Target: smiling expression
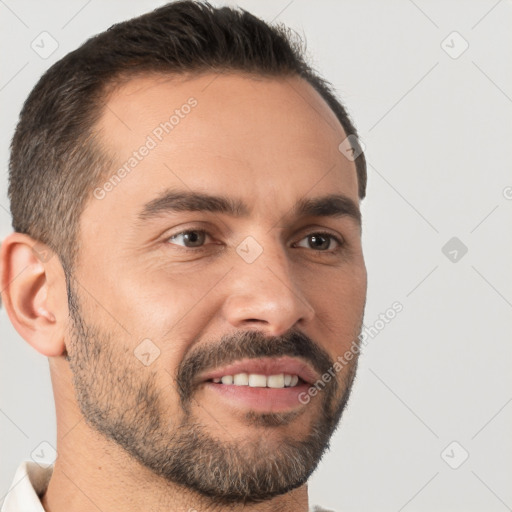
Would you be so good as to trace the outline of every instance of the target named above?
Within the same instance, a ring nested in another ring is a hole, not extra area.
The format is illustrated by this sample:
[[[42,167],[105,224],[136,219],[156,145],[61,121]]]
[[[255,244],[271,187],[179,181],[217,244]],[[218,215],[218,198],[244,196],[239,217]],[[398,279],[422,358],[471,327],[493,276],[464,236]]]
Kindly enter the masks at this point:
[[[195,429],[207,448],[208,439],[215,440],[217,450],[228,449],[227,460],[238,464],[242,482],[244,473],[255,476],[237,495],[274,495],[299,485],[314,469],[347,400],[358,358],[341,371],[327,388],[305,405],[296,399],[360,334],[366,296],[366,272],[362,250],[356,166],[337,149],[347,135],[328,106],[310,85],[298,78],[264,78],[233,73],[182,78],[155,75],[135,78],[113,92],[96,128],[106,151],[115,161],[81,216],[79,258],[74,273],[76,295],[75,327],[68,348],[79,404],[87,420],[156,472],[176,480],[175,467],[167,466],[169,451],[187,430]],[[255,489],[259,468],[241,467],[242,454],[254,467],[255,447],[270,458],[288,457],[302,449],[302,472],[282,474],[271,489]],[[315,433],[318,447],[308,452],[296,443],[310,441]],[[136,356],[142,342],[146,360]]]

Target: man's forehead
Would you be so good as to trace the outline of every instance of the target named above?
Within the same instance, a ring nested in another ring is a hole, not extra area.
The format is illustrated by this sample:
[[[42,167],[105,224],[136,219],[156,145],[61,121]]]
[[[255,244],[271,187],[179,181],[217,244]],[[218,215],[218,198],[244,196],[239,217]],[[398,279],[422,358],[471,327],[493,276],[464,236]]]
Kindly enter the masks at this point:
[[[346,137],[344,131],[334,113],[319,94],[309,83],[299,77],[269,77],[238,72],[171,75],[153,73],[126,79],[111,91],[105,103],[99,125],[111,141],[118,139],[128,142],[131,135],[149,133],[160,124],[171,122],[183,134],[187,125],[193,124],[195,129],[203,120],[202,127],[215,131],[219,128],[239,128],[231,134],[232,139],[258,128],[271,134],[281,130],[280,137],[284,141],[287,134],[293,135],[300,132],[312,139],[311,144],[325,139],[329,131],[335,142]],[[177,119],[171,119],[172,114],[178,115],[180,120],[189,117],[188,123],[182,123]],[[193,100],[197,105],[190,110],[185,104]]]
[[[112,206],[118,201],[116,208],[125,209],[133,220],[143,206],[156,198],[167,188],[219,195],[229,195],[265,205],[276,204],[275,208],[291,208],[300,198],[342,193],[357,203],[357,177],[354,163],[341,154],[338,148],[345,135],[334,114],[318,95],[299,79],[273,80],[261,77],[253,78],[235,74],[227,76],[210,74],[186,78],[159,75],[133,78],[113,93],[106,104],[100,126],[107,148],[116,158],[116,163],[105,176],[104,184],[108,190],[104,201]]]

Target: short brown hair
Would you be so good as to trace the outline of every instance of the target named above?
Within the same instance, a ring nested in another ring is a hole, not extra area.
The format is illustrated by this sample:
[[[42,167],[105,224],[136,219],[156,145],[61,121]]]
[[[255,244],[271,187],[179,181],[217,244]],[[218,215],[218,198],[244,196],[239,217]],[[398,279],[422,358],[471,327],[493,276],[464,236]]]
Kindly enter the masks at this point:
[[[41,77],[24,104],[12,142],[9,172],[9,196],[14,229],[46,244],[58,254],[65,270],[71,272],[78,250],[80,216],[94,188],[108,170],[108,158],[93,130],[102,112],[107,93],[120,78],[146,73],[192,73],[238,71],[273,77],[300,76],[316,89],[336,115],[358,156],[355,160],[357,172],[359,198],[364,199],[366,188],[366,161],[358,142],[357,133],[344,107],[336,97],[330,84],[315,73],[305,60],[302,47],[292,31],[281,25],[270,25],[242,9],[228,7],[216,8],[205,2],[180,0],[168,4],[144,15],[115,25],[92,38],[57,62]]]

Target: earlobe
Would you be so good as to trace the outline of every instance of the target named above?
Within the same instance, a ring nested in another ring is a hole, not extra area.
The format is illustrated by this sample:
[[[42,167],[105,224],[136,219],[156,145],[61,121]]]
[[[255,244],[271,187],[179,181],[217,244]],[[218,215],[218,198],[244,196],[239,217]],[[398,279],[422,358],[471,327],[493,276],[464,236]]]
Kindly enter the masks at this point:
[[[2,302],[14,327],[27,342],[40,353],[48,357],[63,355],[65,351],[63,335],[63,318],[53,310],[56,302],[48,300],[53,291],[52,286],[57,284],[51,274],[58,258],[52,258],[52,251],[46,246],[36,241],[27,235],[19,233],[12,233],[2,243],[0,252],[1,272]]]

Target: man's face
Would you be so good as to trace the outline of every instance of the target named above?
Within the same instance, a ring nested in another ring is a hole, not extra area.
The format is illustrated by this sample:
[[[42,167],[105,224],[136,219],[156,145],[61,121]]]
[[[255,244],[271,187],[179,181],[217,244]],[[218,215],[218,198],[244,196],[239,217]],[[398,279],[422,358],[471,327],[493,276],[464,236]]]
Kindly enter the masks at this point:
[[[197,76],[186,80],[159,76],[133,79],[111,95],[97,128],[106,150],[116,161],[83,212],[80,228],[80,256],[71,281],[69,302],[72,321],[67,349],[79,406],[89,424],[119,445],[155,474],[224,502],[261,501],[302,485],[317,466],[347,402],[357,363],[357,356],[341,366],[336,364],[360,333],[366,294],[366,272],[361,245],[360,226],[348,207],[358,205],[356,166],[337,149],[346,136],[331,110],[307,83],[299,79],[262,79],[234,74]],[[313,397],[306,390],[318,380],[324,384]]]

